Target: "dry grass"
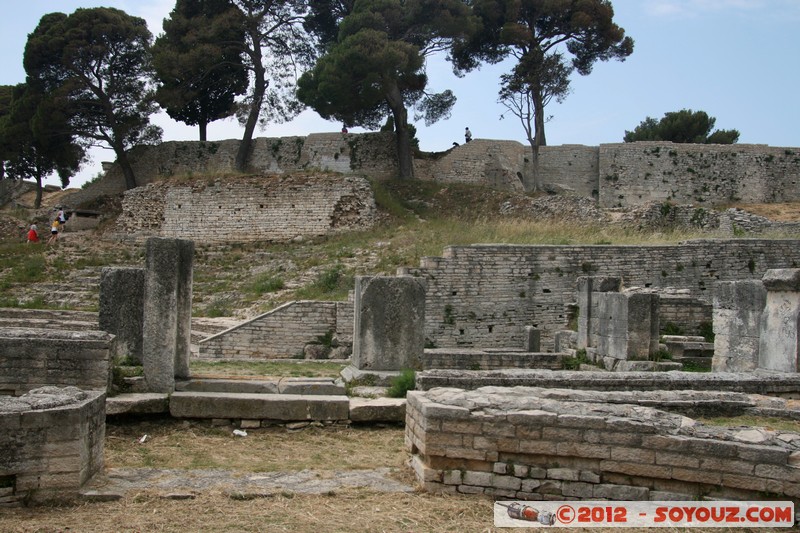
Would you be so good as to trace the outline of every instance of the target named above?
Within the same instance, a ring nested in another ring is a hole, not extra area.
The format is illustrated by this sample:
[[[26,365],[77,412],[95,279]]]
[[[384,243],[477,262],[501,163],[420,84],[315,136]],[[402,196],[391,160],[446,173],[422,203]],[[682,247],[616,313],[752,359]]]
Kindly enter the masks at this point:
[[[403,428],[377,428],[308,427],[300,431],[291,432],[282,427],[249,430],[246,438],[233,436],[231,426],[211,427],[208,422],[183,422],[171,419],[161,419],[152,421],[108,424],[105,450],[107,467],[142,467],[192,469],[216,468],[252,472],[315,470],[352,470],[385,467],[402,468],[407,457],[403,449]],[[143,445],[138,442],[145,433],[148,437]]]
[[[727,207],[737,207],[754,214],[762,216],[774,221],[787,222],[796,222],[800,221],[800,202],[794,202],[790,203],[760,204],[736,204]]]
[[[190,366],[192,377],[199,378],[247,379],[257,377],[338,377],[345,364],[321,361],[305,361],[301,360],[281,361],[213,361],[191,360]]]
[[[0,531],[9,533],[98,532],[246,532],[343,533],[359,532],[414,533],[524,531],[494,528],[492,499],[478,496],[441,496],[422,493],[383,493],[367,489],[345,489],[318,495],[283,493],[256,499],[233,499],[219,489],[203,492],[188,500],[167,499],[152,491],[130,492],[120,501],[98,503],[79,503],[0,510]],[[406,458],[402,445],[403,429],[373,429],[311,428],[298,432],[274,429],[250,431],[246,439],[232,437],[229,429],[211,428],[206,424],[164,420],[109,424],[106,443],[107,465],[115,467],[158,466],[173,468],[221,467],[246,471],[393,467],[400,467]],[[718,533],[742,529],[693,529],[695,533]],[[411,481],[408,469],[399,468],[407,482]],[[663,528],[658,531],[673,533],[687,529]],[[140,445],[138,439],[145,433],[149,435],[145,444]],[[620,531],[606,528],[595,528],[602,532]],[[588,531],[559,528],[560,531]]]

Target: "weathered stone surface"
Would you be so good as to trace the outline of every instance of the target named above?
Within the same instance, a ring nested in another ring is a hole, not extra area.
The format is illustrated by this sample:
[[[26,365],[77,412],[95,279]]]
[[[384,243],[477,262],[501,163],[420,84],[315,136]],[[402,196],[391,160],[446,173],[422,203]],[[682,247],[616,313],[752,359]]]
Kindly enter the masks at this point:
[[[165,393],[136,393],[132,394],[121,394],[106,399],[106,415],[112,415],[135,414],[156,414],[169,412],[169,395]]]
[[[407,276],[399,277],[357,277],[355,289],[355,321],[353,355],[353,365],[359,370],[395,371],[407,368],[420,369],[425,340],[424,330],[425,324],[425,283],[419,279]]]
[[[0,392],[19,395],[30,390],[49,385],[65,386],[76,386],[82,389],[106,389],[109,381],[109,365],[110,351],[114,336],[102,331],[70,331],[15,328],[3,328],[0,333]]]
[[[790,373],[798,373],[798,357],[800,353],[800,281],[800,269],[776,269],[767,271],[762,280],[767,291],[766,305],[761,318],[759,352],[759,368]]]
[[[140,268],[114,268],[106,267],[101,271],[99,305],[99,327],[103,330],[115,335],[114,349],[111,358],[126,358],[137,364],[142,364],[144,289],[144,270]]]
[[[190,348],[191,327],[192,273],[194,246],[192,241],[174,239],[150,238],[146,244],[146,257],[143,322],[143,362],[145,379],[150,392],[172,392],[175,387],[175,378],[189,378],[188,360]]]
[[[19,397],[0,396],[0,477],[14,479],[13,494],[7,496],[6,503],[38,501],[54,498],[66,499],[75,496],[93,475],[103,470],[104,462],[103,448],[105,435],[105,393],[101,391],[83,391],[74,387],[58,387],[48,386],[33,390]]]
[[[247,394],[176,392],[170,397],[170,415],[179,418],[231,418],[290,421],[317,420],[347,420],[349,416],[349,399],[345,396],[315,396],[284,394]]]
[[[406,398],[377,398],[373,399],[363,398],[350,398],[350,415],[349,417],[352,422],[391,422],[398,423],[405,421],[405,414]]]
[[[794,400],[766,399],[741,394],[706,391],[587,391],[564,389],[485,387],[470,391],[442,387],[410,393],[406,418],[406,445],[418,463],[426,481],[439,477],[462,493],[482,493],[500,496],[524,494],[527,499],[572,499],[651,500],[653,487],[674,494],[702,494],[711,484],[716,498],[755,498],[769,488],[784,497],[793,497],[800,479],[795,467],[800,455],[800,438],[793,439],[783,432],[707,426],[681,415],[655,408],[688,411],[707,408],[745,410],[760,404],[797,412]],[[425,484],[426,490],[440,491],[443,484]],[[464,468],[463,475],[452,475],[453,468]],[[473,433],[474,423],[480,423],[481,433]],[[457,420],[450,416],[451,411],[459,413]]]

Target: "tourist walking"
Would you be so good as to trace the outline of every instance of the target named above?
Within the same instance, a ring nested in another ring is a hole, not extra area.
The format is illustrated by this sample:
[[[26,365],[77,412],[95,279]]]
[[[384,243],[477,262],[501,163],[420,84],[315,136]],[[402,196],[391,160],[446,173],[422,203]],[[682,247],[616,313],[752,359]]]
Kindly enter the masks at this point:
[[[469,128],[470,127],[466,127],[465,130],[465,142],[468,143],[472,140],[472,133]]]
[[[51,235],[46,244],[52,244],[56,242],[58,238],[59,228],[59,221],[57,217],[53,222],[51,226]]]
[[[37,224],[32,224],[27,234],[27,243],[35,243],[39,242],[38,229],[36,225]]]

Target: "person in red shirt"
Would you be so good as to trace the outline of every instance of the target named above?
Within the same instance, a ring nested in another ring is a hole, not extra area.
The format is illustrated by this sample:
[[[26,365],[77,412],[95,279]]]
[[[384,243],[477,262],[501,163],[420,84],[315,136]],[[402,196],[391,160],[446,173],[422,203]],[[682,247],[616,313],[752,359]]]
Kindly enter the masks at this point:
[[[35,243],[39,242],[39,238],[36,224],[32,224],[27,234],[27,243]]]

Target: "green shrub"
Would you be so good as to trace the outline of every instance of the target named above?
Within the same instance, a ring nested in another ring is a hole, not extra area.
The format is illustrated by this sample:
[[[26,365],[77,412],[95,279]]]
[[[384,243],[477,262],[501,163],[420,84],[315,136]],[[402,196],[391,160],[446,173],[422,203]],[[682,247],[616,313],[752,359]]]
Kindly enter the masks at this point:
[[[415,386],[415,371],[410,369],[406,369],[401,372],[401,374],[393,379],[390,386],[387,391],[387,396],[391,398],[404,398],[409,390],[414,390]]]

